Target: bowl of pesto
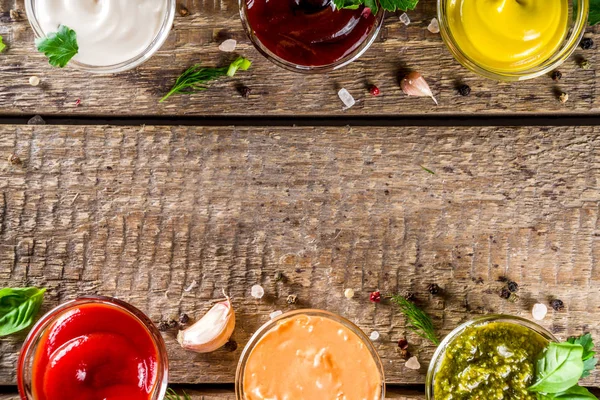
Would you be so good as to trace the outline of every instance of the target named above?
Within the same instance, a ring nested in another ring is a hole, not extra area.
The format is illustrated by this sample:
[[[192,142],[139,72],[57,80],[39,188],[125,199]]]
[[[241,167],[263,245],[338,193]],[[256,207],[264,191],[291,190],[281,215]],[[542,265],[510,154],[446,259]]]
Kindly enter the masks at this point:
[[[467,322],[459,326],[446,337],[435,352],[427,374],[426,389],[427,400],[496,400],[505,399],[536,400],[536,394],[526,390],[534,383],[536,371],[536,361],[550,342],[557,342],[556,338],[544,328],[526,319],[505,315],[487,315]]]

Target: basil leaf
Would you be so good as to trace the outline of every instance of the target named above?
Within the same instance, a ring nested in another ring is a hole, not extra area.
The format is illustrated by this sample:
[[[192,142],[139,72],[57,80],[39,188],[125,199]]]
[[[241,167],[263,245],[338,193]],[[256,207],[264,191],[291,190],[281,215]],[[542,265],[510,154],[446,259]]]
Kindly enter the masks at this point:
[[[589,13],[589,24],[592,25],[598,24],[600,21],[600,0],[590,0],[589,5],[590,6]]]
[[[553,393],[557,393],[565,391],[576,385],[584,370],[582,357],[583,353],[583,348],[580,344],[562,343],[550,343],[547,348],[537,362],[536,382],[527,389],[534,392]]]
[[[595,370],[596,366],[598,362],[598,359],[594,357],[596,353],[594,350],[594,345],[592,337],[590,333],[587,333],[583,335],[578,337],[572,337],[567,340],[568,343],[581,345],[583,348],[582,360],[584,361],[584,370],[582,374],[581,378],[584,378],[590,375],[591,371]]]
[[[593,399],[597,400],[597,397],[592,394],[589,390],[584,387],[578,386],[573,386],[567,390],[559,393],[553,394],[538,394],[538,399],[541,400],[584,400]]]
[[[66,26],[62,25],[59,28],[58,32],[50,33],[44,38],[40,38],[36,39],[35,43],[38,51],[43,53],[48,57],[49,63],[53,66],[62,68],[66,66],[69,61],[78,53],[79,49],[76,37],[76,32]]]
[[[4,288],[0,290],[0,336],[6,336],[18,332],[31,326],[39,310],[43,300],[45,289],[29,288]]]

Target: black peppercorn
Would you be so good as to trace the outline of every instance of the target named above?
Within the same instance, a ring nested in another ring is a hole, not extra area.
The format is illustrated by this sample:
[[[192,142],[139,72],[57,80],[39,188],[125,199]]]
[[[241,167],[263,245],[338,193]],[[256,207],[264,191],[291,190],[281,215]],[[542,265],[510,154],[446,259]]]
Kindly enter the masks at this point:
[[[513,293],[517,291],[518,291],[518,284],[516,282],[512,281],[508,281],[507,286],[508,290]]]
[[[471,92],[471,88],[468,85],[464,84],[458,87],[458,91],[461,96],[469,96]]]
[[[164,332],[168,330],[169,328],[169,324],[165,321],[161,321],[158,326],[159,331]]]
[[[592,48],[594,44],[593,40],[590,38],[583,38],[580,43],[581,48],[585,50],[588,50]]]
[[[189,321],[189,316],[187,314],[183,313],[182,313],[179,318],[179,322],[182,324],[187,324]]]
[[[556,311],[560,311],[564,309],[564,304],[562,300],[558,299],[554,299],[550,301],[550,303],[551,307]]]
[[[169,322],[168,320],[168,327],[172,329],[175,328],[179,327],[179,323],[178,322],[174,320],[170,320]]]
[[[562,79],[562,73],[560,71],[556,70],[552,72],[551,77],[553,81],[557,81],[561,79]]]
[[[248,99],[250,95],[252,90],[249,87],[245,86],[244,86],[239,89],[239,90],[242,97]]]
[[[436,283],[433,283],[428,286],[428,290],[432,295],[436,295],[440,293],[441,289]]]
[[[500,297],[504,299],[509,299],[511,296],[511,292],[505,287],[501,289],[500,296]]]
[[[238,346],[237,342],[234,340],[230,340],[224,345],[224,349],[229,352],[234,352],[236,349],[237,351]]]

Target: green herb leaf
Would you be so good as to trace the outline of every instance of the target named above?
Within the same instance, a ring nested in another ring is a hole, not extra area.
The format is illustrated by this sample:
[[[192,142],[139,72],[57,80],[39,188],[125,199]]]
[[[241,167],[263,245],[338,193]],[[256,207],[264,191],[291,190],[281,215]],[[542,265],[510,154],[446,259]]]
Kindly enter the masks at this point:
[[[170,387],[167,391],[165,398],[165,400],[187,400],[191,400],[191,398],[184,390],[183,393],[183,399],[172,389]]]
[[[39,310],[43,300],[45,289],[29,288],[4,288],[0,290],[0,336],[6,336],[18,332],[31,326]]]
[[[238,70],[240,70],[245,71],[249,69],[252,64],[249,60],[242,57],[240,57],[231,63],[229,67],[227,72],[227,76],[232,77],[233,77]]]
[[[6,47],[6,44],[4,44],[3,39],[2,35],[1,37],[0,35],[0,53],[4,51]]]
[[[528,390],[535,392],[550,393],[558,393],[566,391],[576,385],[584,370],[582,357],[584,348],[579,344],[563,343],[550,343],[537,362],[536,381]]]
[[[408,10],[413,10],[420,0],[348,0],[334,0],[334,4],[337,9],[357,9],[360,5],[364,5],[365,7],[370,8],[373,14],[377,14],[379,9],[378,1],[382,9],[392,12],[399,10],[407,11]]]
[[[578,337],[572,337],[566,340],[568,343],[581,345],[583,348],[582,360],[584,361],[584,370],[581,376],[583,378],[589,376],[592,371],[595,370],[598,360],[595,356],[594,345],[592,337],[590,333],[587,333],[583,335]]]
[[[429,315],[427,314],[412,302],[400,295],[392,296],[391,301],[398,305],[401,312],[407,317],[407,327],[420,336],[433,342],[434,344],[439,345],[439,340],[437,337],[433,323]]]
[[[589,5],[590,9],[589,10],[589,16],[588,20],[590,25],[595,25],[599,23],[600,23],[600,0],[590,0]]]
[[[229,67],[209,68],[202,67],[198,64],[189,67],[176,81],[172,88],[159,102],[163,102],[173,94],[189,94],[208,89],[207,84],[211,81],[224,76],[234,76],[238,70],[245,70],[249,69],[252,63],[243,57],[240,57],[231,63]]]
[[[435,175],[435,172],[421,165],[421,168],[425,171],[433,175]]]
[[[537,398],[540,400],[552,400],[556,399],[565,400],[580,400],[597,399],[589,390],[584,387],[578,386],[573,386],[567,390],[559,393],[553,394],[540,394],[539,392]]]
[[[44,38],[40,38],[36,39],[35,43],[38,51],[43,53],[48,57],[50,65],[61,68],[65,67],[70,60],[78,53],[79,49],[77,42],[75,31],[62,24],[59,28],[58,32],[49,34]]]

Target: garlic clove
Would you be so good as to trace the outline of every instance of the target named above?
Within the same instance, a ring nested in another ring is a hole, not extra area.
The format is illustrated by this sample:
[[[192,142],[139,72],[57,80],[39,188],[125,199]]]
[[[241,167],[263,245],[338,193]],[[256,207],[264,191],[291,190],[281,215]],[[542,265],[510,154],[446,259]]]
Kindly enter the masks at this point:
[[[420,73],[416,72],[412,72],[402,79],[401,84],[401,88],[403,92],[409,96],[417,96],[421,97],[426,96],[432,98],[436,105],[439,105],[433,94],[429,86],[425,80]]]
[[[180,344],[184,349],[200,353],[206,353],[214,351],[225,345],[231,336],[235,327],[235,314],[229,296],[225,300],[216,304],[199,320],[191,326],[184,330],[179,331],[177,339]]]

